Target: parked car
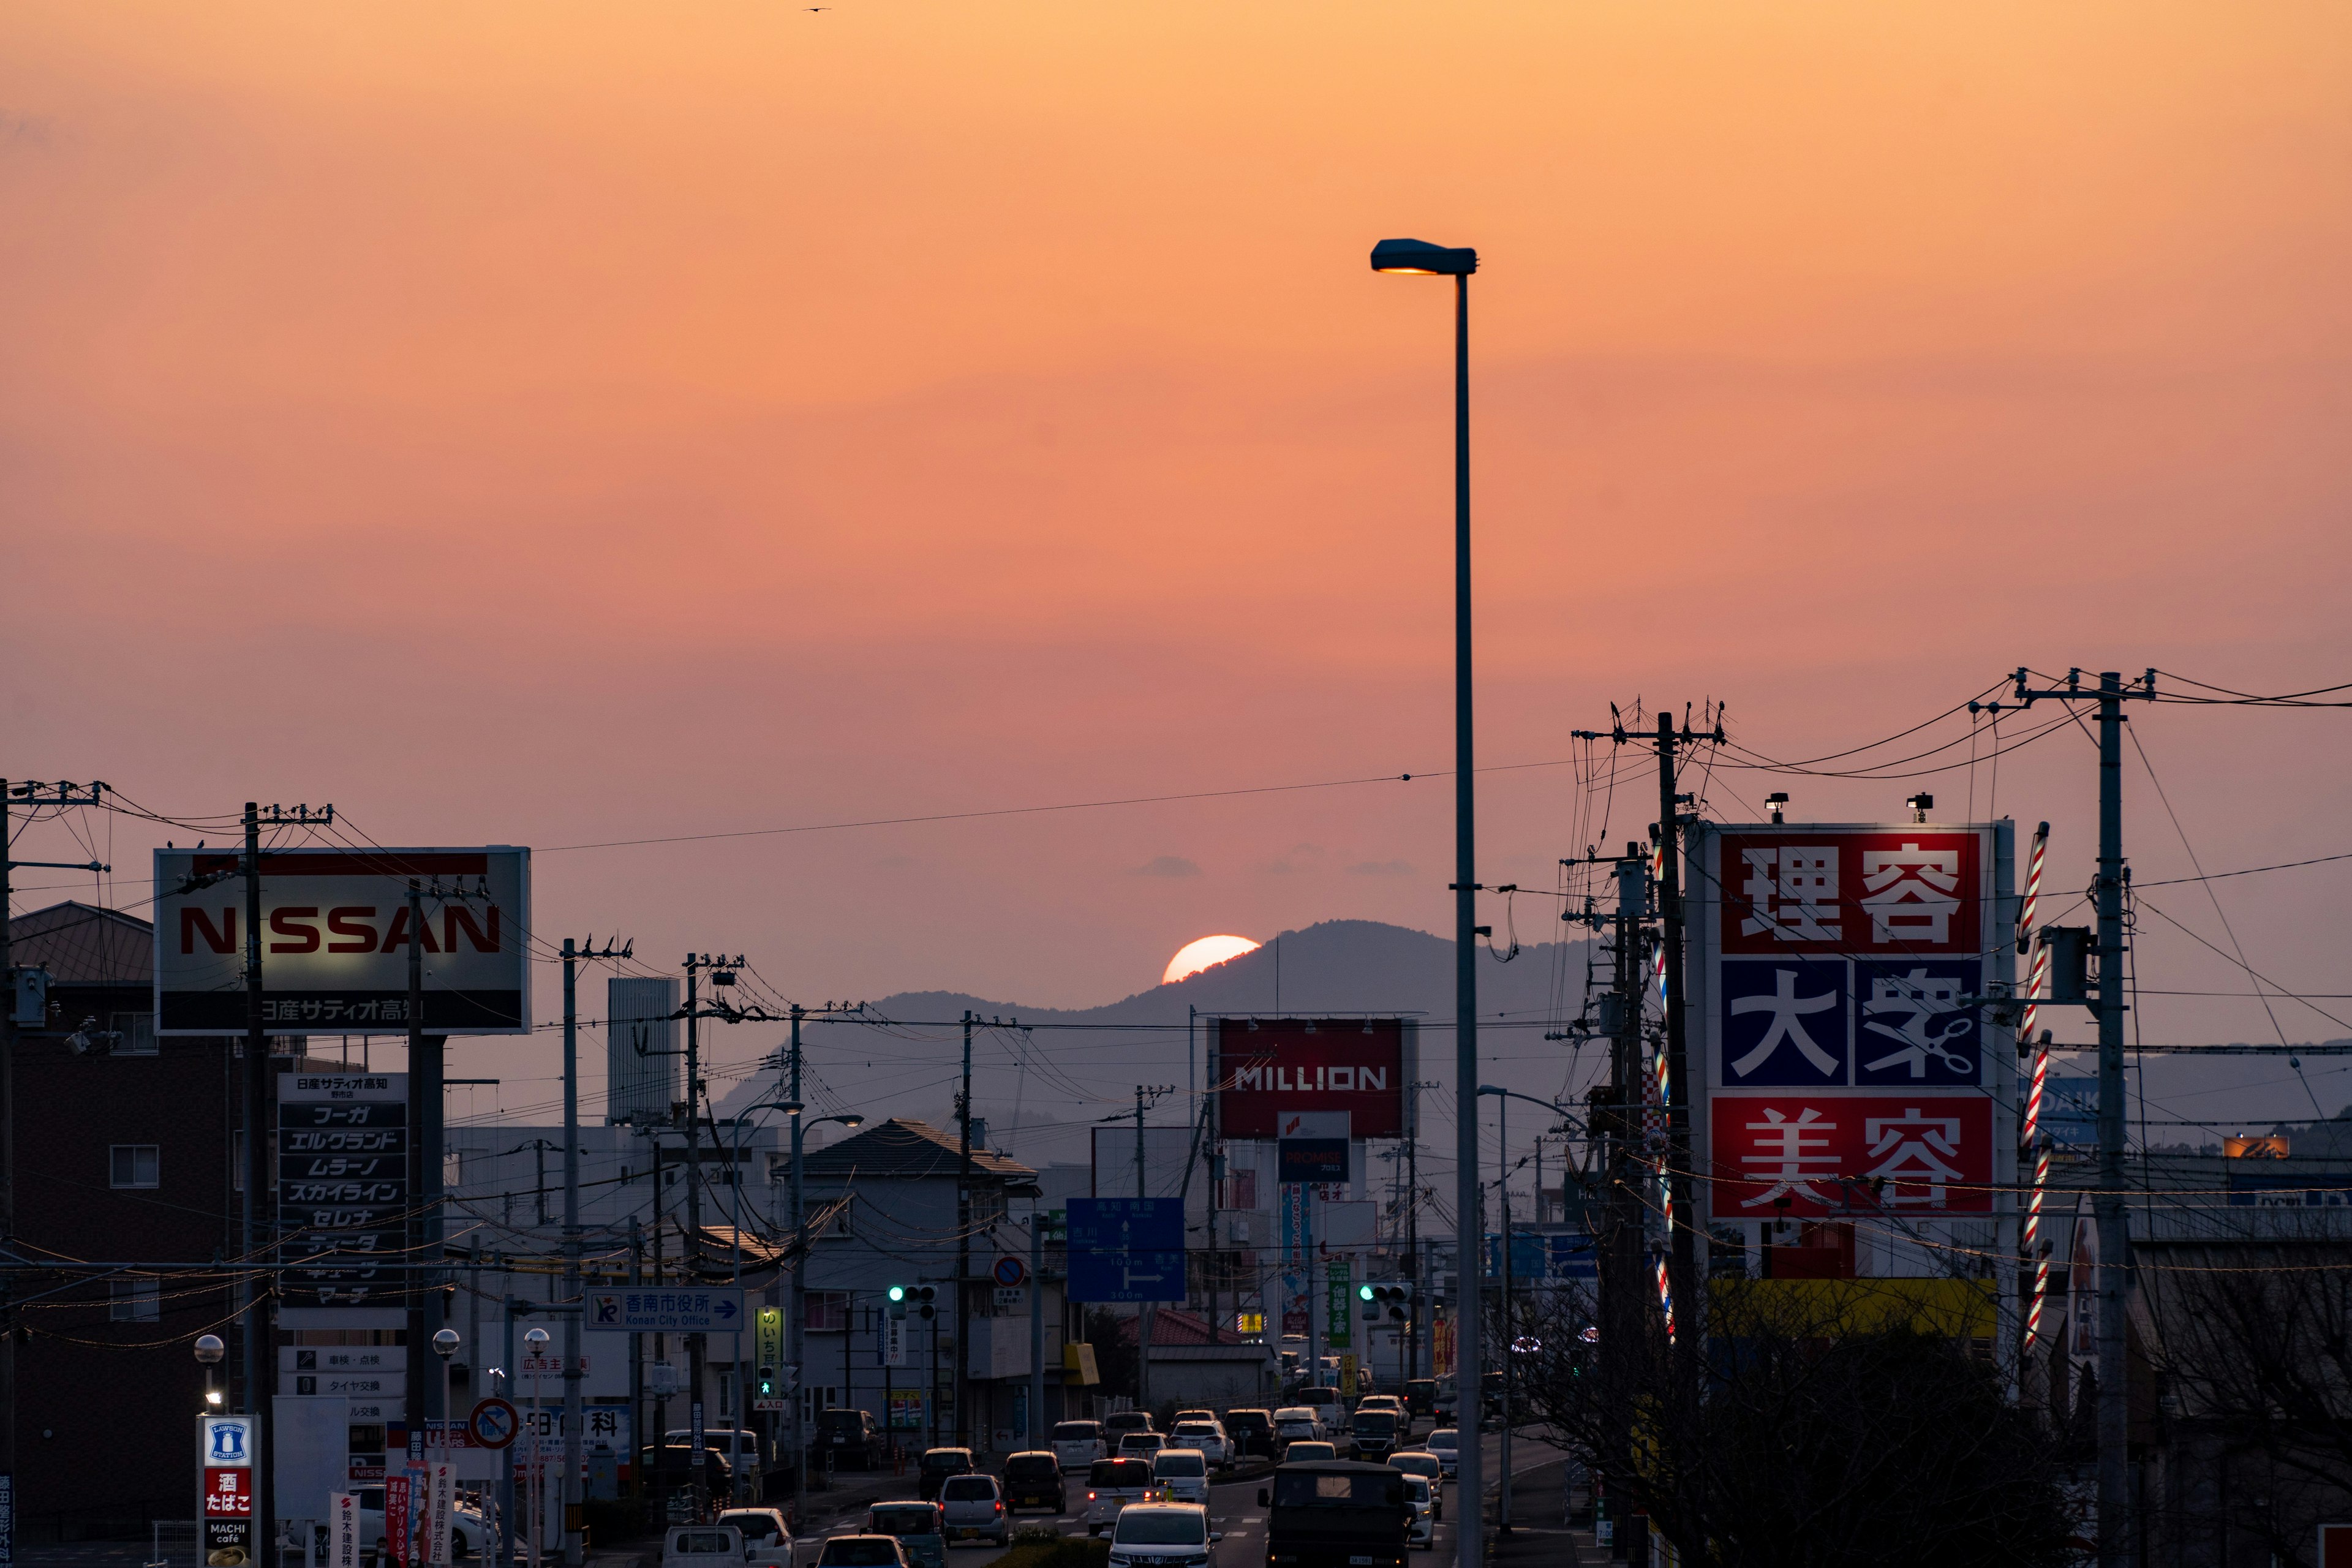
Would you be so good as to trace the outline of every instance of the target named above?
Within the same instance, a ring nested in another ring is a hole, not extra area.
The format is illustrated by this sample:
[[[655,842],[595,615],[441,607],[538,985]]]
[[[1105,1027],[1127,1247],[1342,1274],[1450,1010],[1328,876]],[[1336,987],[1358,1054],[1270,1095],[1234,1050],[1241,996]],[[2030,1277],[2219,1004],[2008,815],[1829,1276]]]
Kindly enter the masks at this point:
[[[1058,1513],[1067,1510],[1067,1491],[1057,1456],[1051,1452],[1032,1450],[1014,1453],[1006,1458],[1003,1473],[1004,1500],[1009,1512],[1024,1507],[1044,1507]]]
[[[1153,1485],[1150,1463],[1139,1458],[1118,1458],[1097,1460],[1089,1468],[1086,1521],[1089,1536],[1098,1535],[1104,1527],[1116,1520],[1126,1505],[1141,1500]]]
[[[1148,1503],[1128,1509],[1118,1517],[1110,1545],[1109,1562],[1113,1568],[1192,1568],[1208,1562],[1209,1547],[1223,1536],[1209,1530],[1205,1507],[1181,1503]]]
[[[1436,1489],[1426,1478],[1408,1474],[1404,1479],[1405,1497],[1413,1512],[1408,1526],[1408,1544],[1425,1550],[1433,1546]]]
[[[868,1509],[866,1532],[896,1538],[914,1568],[945,1568],[946,1544],[939,1503],[923,1501],[877,1503]]]
[[[1001,1483],[995,1476],[984,1473],[966,1473],[946,1477],[940,1492],[944,1536],[950,1545],[960,1541],[988,1540],[1002,1549],[1009,1543],[1009,1516]]]
[[[1209,1467],[1204,1455],[1197,1449],[1177,1447],[1165,1449],[1153,1458],[1150,1467],[1154,1482],[1171,1500],[1206,1505],[1209,1500]]]
[[[1066,1469],[1085,1468],[1097,1459],[1111,1457],[1102,1423],[1089,1420],[1059,1422],[1053,1429],[1052,1447],[1061,1466]]]
[[[660,1561],[661,1568],[739,1568],[744,1560],[745,1543],[741,1532],[730,1524],[704,1524],[671,1528],[665,1532]]]
[[[1272,1412],[1262,1408],[1240,1408],[1228,1412],[1223,1423],[1236,1458],[1251,1453],[1271,1458],[1276,1450]]]
[[[826,1539],[814,1568],[913,1568],[899,1542],[888,1535],[873,1534],[838,1535]]]
[[[1454,1479],[1458,1470],[1460,1435],[1456,1428],[1442,1427],[1429,1433],[1424,1445],[1426,1450],[1435,1456],[1440,1463],[1443,1476],[1448,1479]]]
[[[487,1549],[495,1556],[498,1542],[481,1509],[461,1501],[453,1510],[451,1547],[454,1561],[478,1555]],[[359,1538],[364,1552],[372,1542],[376,1561],[388,1561],[388,1540],[384,1523],[384,1489],[380,1485],[361,1489],[359,1495]]]
[[[1433,1514],[1437,1520],[1443,1520],[1443,1498],[1442,1484],[1444,1475],[1443,1464],[1437,1456],[1424,1449],[1414,1449],[1391,1454],[1386,1461],[1390,1467],[1428,1481],[1431,1485]]]
[[[864,1409],[827,1408],[819,1414],[811,1458],[836,1468],[878,1469],[886,1449],[885,1437],[873,1415]]]
[[[1281,1462],[1286,1465],[1303,1462],[1334,1460],[1339,1458],[1336,1446],[1328,1441],[1318,1440],[1302,1440],[1288,1444],[1284,1450]]]
[[[925,1450],[920,1458],[918,1478],[918,1498],[935,1500],[940,1497],[942,1485],[948,1478],[976,1471],[972,1450],[967,1447],[937,1447]]]
[[[1129,1431],[1119,1436],[1117,1457],[1140,1458],[1148,1461],[1167,1446],[1168,1440],[1163,1435],[1151,1431]]]
[[[1200,1449],[1212,1468],[1221,1467],[1228,1463],[1232,1458],[1230,1442],[1223,1425],[1213,1419],[1203,1420],[1182,1420],[1174,1424],[1169,1441],[1170,1447]]]
[[[780,1509],[763,1508],[730,1509],[719,1513],[717,1522],[735,1527],[744,1539],[744,1561],[751,1568],[794,1568],[793,1540],[783,1512]]]
[[[1274,1411],[1274,1436],[1277,1445],[1297,1440],[1325,1440],[1328,1429],[1313,1409],[1304,1406],[1284,1406]]]

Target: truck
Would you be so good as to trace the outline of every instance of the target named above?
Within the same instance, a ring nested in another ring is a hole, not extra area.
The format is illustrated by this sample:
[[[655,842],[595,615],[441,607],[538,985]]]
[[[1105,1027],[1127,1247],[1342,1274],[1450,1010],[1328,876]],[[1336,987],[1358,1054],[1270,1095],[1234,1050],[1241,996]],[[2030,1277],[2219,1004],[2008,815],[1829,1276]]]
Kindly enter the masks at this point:
[[[1258,1502],[1268,1510],[1266,1561],[1270,1568],[1406,1568],[1410,1556],[1409,1532],[1414,1511],[1406,1498],[1403,1474],[1387,1466],[1345,1460],[1328,1460],[1278,1466],[1268,1487],[1258,1491]]]

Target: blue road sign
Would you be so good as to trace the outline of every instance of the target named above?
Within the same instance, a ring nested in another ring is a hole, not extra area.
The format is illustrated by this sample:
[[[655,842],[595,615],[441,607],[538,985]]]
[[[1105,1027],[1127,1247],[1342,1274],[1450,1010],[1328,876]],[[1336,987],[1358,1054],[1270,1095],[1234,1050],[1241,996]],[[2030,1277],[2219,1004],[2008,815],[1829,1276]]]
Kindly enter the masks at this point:
[[[1182,1251],[1129,1251],[1099,1249],[1070,1252],[1067,1292],[1072,1299],[1088,1303],[1181,1301],[1186,1298],[1185,1255]]]
[[[592,1293],[587,1297],[586,1328],[634,1331],[720,1332],[740,1330],[747,1322],[740,1289],[693,1289],[635,1288],[626,1290]]]
[[[1071,1198],[1067,1204],[1068,1247],[1073,1254],[1087,1250],[1181,1251],[1185,1247],[1181,1198]]]

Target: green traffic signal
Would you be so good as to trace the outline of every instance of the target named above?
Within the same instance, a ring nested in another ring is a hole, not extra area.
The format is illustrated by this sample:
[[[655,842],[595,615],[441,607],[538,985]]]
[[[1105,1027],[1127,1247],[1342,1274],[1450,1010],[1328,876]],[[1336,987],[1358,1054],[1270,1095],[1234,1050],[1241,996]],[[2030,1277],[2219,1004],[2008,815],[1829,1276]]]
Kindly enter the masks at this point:
[[[888,1287],[887,1293],[888,1300],[894,1303],[901,1302],[905,1300],[907,1292],[905,1287],[894,1284]]]
[[[1373,1286],[1368,1283],[1360,1286],[1358,1291],[1360,1300],[1368,1304],[1376,1300],[1376,1292]]]

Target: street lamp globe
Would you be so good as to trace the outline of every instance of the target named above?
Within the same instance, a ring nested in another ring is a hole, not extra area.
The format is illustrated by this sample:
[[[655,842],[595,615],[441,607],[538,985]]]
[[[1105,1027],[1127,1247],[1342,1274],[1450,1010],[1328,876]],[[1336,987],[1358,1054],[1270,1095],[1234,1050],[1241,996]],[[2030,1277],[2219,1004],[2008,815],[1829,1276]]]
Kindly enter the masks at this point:
[[[524,1341],[530,1352],[535,1355],[544,1351],[550,1341],[550,1335],[543,1328],[534,1327],[525,1332]]]
[[[197,1362],[207,1366],[217,1364],[224,1360],[226,1352],[225,1342],[215,1334],[207,1333],[198,1337],[194,1343],[194,1355]]]
[[[455,1329],[444,1328],[434,1335],[431,1342],[434,1352],[446,1362],[451,1358],[461,1344],[461,1337]]]

